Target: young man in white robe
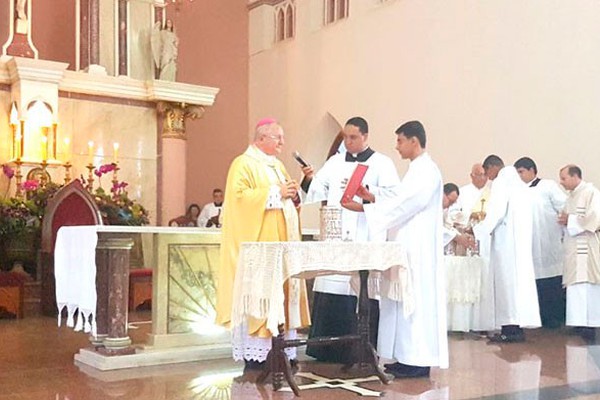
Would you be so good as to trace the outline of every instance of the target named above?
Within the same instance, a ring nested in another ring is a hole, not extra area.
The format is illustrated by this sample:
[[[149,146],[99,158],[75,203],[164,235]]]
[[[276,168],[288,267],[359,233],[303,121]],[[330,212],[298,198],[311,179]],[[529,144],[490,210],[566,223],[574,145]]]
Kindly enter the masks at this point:
[[[386,277],[395,275],[384,273],[381,285],[380,315],[378,349],[380,357],[397,361],[384,365],[385,371],[399,378],[426,377],[430,375],[430,367],[448,368],[448,345],[446,327],[446,285],[443,261],[443,248],[442,235],[443,221],[442,200],[443,194],[441,173],[425,149],[426,137],[423,125],[417,121],[411,121],[402,125],[396,130],[397,138],[396,148],[402,158],[410,160],[409,168],[404,176],[400,193],[391,199],[381,199],[363,187],[359,188],[358,195],[370,203],[347,202],[342,206],[355,211],[363,211],[370,230],[388,230],[389,240],[396,241],[406,249],[414,290],[414,310],[411,315],[404,312],[403,301],[392,300],[385,288],[393,285]]]
[[[222,190],[223,189],[215,188],[212,193],[213,198],[213,202],[206,204],[202,209],[197,221],[197,226],[202,227],[220,229],[221,225],[221,219],[222,207],[224,199],[224,194]]]
[[[574,165],[568,165],[560,170],[560,183],[569,193],[564,210],[559,217],[559,223],[565,227],[567,233],[564,240],[565,248],[563,283],[567,287],[566,325],[577,327],[583,338],[591,341],[595,339],[595,328],[600,327],[600,261],[600,192],[593,184],[583,181],[581,169]]]
[[[530,157],[522,157],[513,164],[523,181],[529,188],[532,198],[533,213],[532,240],[532,252],[542,327],[557,328],[565,324],[565,292],[562,286],[563,256],[563,247],[562,242],[563,230],[557,218],[564,208],[566,195],[555,181],[548,179],[542,179],[537,176],[537,165]]]
[[[467,248],[473,248],[475,243],[473,237],[466,233],[462,233],[453,226],[453,222],[449,214],[449,208],[456,203],[458,198],[460,198],[460,194],[458,186],[453,183],[446,183],[443,187],[443,208],[444,212],[443,217],[444,224],[443,233],[443,243],[445,248],[453,242]]]
[[[399,188],[400,182],[394,163],[389,157],[374,151],[368,145],[369,131],[367,121],[361,117],[353,117],[346,122],[343,131],[343,141],[346,151],[333,155],[316,174],[312,175],[312,168],[304,168],[305,177],[304,181],[310,181],[305,203],[324,202],[328,205],[341,208],[340,202],[347,183],[358,163],[369,166],[362,182],[381,198],[393,196]],[[313,286],[314,298],[311,316],[312,324],[309,337],[328,336],[338,336],[356,332],[357,325],[356,312],[357,297],[350,285],[350,275],[329,275],[316,278]],[[364,214],[351,212],[342,208],[341,217],[342,239],[353,241],[386,241],[385,232],[372,233],[367,227]],[[348,364],[353,362],[351,346],[307,346],[307,354],[321,361],[336,362]],[[373,299],[371,310],[371,342],[376,343],[378,312],[377,302]]]
[[[541,326],[532,255],[532,217],[531,194],[513,166],[505,166],[502,160],[496,155],[489,155],[482,164],[489,179],[493,181],[485,219],[473,227],[476,238],[482,240],[491,235],[490,268],[493,279],[495,302],[495,328],[502,331],[490,338],[490,342],[502,342],[506,343],[521,342],[525,340],[524,328],[535,328]]]

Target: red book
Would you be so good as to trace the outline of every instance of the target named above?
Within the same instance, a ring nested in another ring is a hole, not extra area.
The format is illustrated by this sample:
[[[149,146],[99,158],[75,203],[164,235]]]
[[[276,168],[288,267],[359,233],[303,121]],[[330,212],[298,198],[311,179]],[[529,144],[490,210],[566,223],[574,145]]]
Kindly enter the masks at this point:
[[[358,163],[352,175],[349,180],[340,202],[343,203],[351,201],[356,194],[368,169],[368,165]]]

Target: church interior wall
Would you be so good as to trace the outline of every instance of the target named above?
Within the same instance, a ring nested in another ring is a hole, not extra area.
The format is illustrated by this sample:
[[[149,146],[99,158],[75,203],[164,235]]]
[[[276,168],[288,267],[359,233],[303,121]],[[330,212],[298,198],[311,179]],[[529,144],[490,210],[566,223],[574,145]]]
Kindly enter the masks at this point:
[[[69,64],[68,69],[75,70],[75,43],[76,21],[75,0],[34,1],[31,3],[32,9],[32,40],[39,52],[39,58],[41,59],[64,62]],[[0,21],[7,21],[8,17],[3,17],[0,11]],[[2,37],[2,32],[0,29],[0,37]],[[6,39],[0,41],[4,43]],[[8,16],[8,8],[6,12]],[[8,3],[8,1],[2,3]]]
[[[115,0],[105,0],[99,2],[99,20],[101,36],[100,37],[99,56],[100,64],[105,68],[108,75],[116,77],[118,69],[115,64],[117,58],[115,54],[117,46],[116,30],[115,26],[117,15],[115,11]],[[147,20],[145,25],[150,25]]]
[[[395,151],[395,129],[403,122],[414,119],[422,120],[428,133],[428,149],[441,168],[445,181],[467,184],[470,166],[491,153],[499,154],[509,164],[525,154],[536,160],[541,176],[558,180],[558,169],[568,163],[578,163],[582,168],[586,179],[600,184],[600,163],[595,152],[600,144],[600,115],[596,110],[600,97],[600,66],[597,62],[600,28],[595,18],[600,12],[600,3],[585,1],[565,3],[530,0],[520,2],[440,1],[350,1],[350,17],[316,30],[309,29],[320,1],[296,2],[296,36],[250,56],[249,121],[266,114],[279,117],[287,133],[284,160],[294,176],[300,174],[291,157],[292,150],[299,150],[317,167],[322,166],[327,147],[323,147],[323,135],[330,144],[337,131],[323,124],[329,115],[342,124],[350,117],[362,114],[369,122],[371,147],[393,157],[402,174],[407,168]],[[315,211],[310,211],[305,221],[316,224]],[[250,24],[255,21],[251,11]]]
[[[180,39],[179,52],[180,61],[178,75],[179,81],[217,87],[220,91],[214,106],[208,109],[202,118],[194,121],[187,120],[187,204],[194,202],[202,204],[212,201],[212,189],[218,187],[224,188],[228,168],[231,161],[248,146],[248,17],[247,2],[239,1],[204,0],[182,5],[180,13],[170,9],[167,16],[173,19],[174,25]]]
[[[141,2],[129,2],[128,14],[130,30],[128,48],[130,56],[129,63],[130,76],[135,79],[146,80],[154,78],[154,68],[150,43],[151,32],[152,26],[147,23],[147,21],[153,21],[152,9],[147,3]]]
[[[9,21],[10,5],[8,1],[2,1],[0,4],[0,21]],[[0,44],[2,45],[8,40],[10,29],[8,23],[0,23]]]

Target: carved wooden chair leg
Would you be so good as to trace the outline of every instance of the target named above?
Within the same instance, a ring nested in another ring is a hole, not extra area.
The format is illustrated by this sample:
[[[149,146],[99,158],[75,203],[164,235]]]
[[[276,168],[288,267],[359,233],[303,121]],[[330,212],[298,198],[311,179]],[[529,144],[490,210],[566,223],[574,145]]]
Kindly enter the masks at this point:
[[[272,348],[267,355],[265,365],[263,370],[257,378],[256,382],[259,384],[263,384],[269,375],[272,371],[272,359],[274,355],[274,352]]]
[[[379,359],[377,353],[375,349],[371,343],[364,343],[365,350],[364,354],[365,354],[367,358],[366,362],[373,367],[375,373],[381,381],[381,382],[385,384],[389,384],[390,380],[389,375],[385,374],[379,365]]]

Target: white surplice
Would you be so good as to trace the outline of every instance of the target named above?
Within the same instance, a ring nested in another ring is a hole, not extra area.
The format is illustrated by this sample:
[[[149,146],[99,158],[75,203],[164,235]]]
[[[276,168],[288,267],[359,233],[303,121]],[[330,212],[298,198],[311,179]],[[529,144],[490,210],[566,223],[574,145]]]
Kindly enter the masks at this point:
[[[493,275],[495,302],[495,328],[499,329],[504,325],[518,325],[522,327],[533,328],[541,326],[532,256],[532,214],[531,195],[527,186],[520,178],[515,168],[509,165],[501,169],[497,177],[492,183],[489,201],[486,207],[486,218],[473,228],[476,237],[483,241],[491,234],[490,270]]]
[[[213,202],[206,204],[202,209],[202,210],[198,217],[197,222],[197,226],[200,227],[205,228],[210,218],[216,216],[220,216],[222,209],[222,205],[218,206]],[[213,224],[212,223],[211,227],[216,229],[219,227]]]
[[[563,230],[561,225],[557,222],[558,214],[563,210],[566,198],[566,194],[562,191],[556,182],[548,179],[542,179],[534,186],[530,186],[529,190],[532,195],[533,216],[532,223],[532,253],[535,275],[536,279],[541,279],[554,277],[562,275],[562,267],[564,255],[562,243]]]
[[[345,161],[345,153],[340,153],[331,157],[315,175],[311,183],[305,200],[305,204],[322,201],[326,201],[329,206],[341,207],[340,201],[344,192],[347,180],[351,177],[358,163]],[[379,198],[385,198],[393,196],[397,192],[400,182],[395,166],[390,158],[375,151],[366,161],[361,163],[369,166],[362,182],[363,186],[368,185],[369,191]],[[364,214],[350,211],[342,208],[341,219],[343,240],[358,241],[386,241],[385,231],[373,232],[368,230]],[[350,275],[329,275],[315,278],[313,290],[318,292],[342,295],[356,295],[350,285]]]
[[[370,230],[388,229],[389,239],[398,242],[406,248],[413,281],[415,309],[411,316],[405,316],[401,302],[395,302],[383,296],[380,301],[380,316],[378,344],[378,352],[384,358],[395,359],[401,363],[418,366],[438,366],[442,368],[448,368],[448,346],[446,328],[446,284],[443,257],[442,228],[443,224],[442,209],[442,179],[439,169],[427,153],[424,153],[410,163],[408,170],[404,177],[400,192],[396,197],[389,199],[376,199],[376,203],[364,205],[366,217]],[[385,275],[381,285],[385,285]]]
[[[575,326],[600,327],[600,309],[597,305],[600,301],[600,192],[593,184],[582,181],[569,195],[566,202],[564,211],[569,215],[565,238],[565,250],[563,283],[567,288],[566,325]]]

